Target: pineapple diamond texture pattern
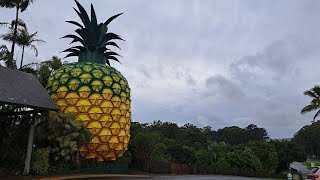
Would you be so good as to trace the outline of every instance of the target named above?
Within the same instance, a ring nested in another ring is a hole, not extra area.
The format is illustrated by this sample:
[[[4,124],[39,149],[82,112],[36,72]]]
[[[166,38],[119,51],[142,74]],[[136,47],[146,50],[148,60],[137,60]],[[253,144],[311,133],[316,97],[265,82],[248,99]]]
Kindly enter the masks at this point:
[[[83,145],[80,149],[81,156],[87,159],[95,159],[99,161],[110,161],[122,156],[127,150],[130,137],[131,108],[130,91],[127,80],[114,68],[100,64],[86,62],[84,63],[76,63],[66,65],[49,78],[47,90],[52,98],[64,113],[76,113],[76,120],[82,121],[84,125],[88,128],[93,137],[90,143]]]

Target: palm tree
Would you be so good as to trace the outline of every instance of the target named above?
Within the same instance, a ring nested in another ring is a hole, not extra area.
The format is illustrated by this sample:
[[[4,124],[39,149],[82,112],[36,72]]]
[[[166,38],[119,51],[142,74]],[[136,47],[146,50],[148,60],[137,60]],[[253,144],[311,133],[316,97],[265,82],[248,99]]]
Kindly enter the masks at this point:
[[[7,67],[16,68],[14,67],[15,66],[11,67],[12,64],[10,64],[11,60],[10,62],[11,54],[6,45],[0,45],[0,61],[4,61],[4,62],[6,66]],[[12,62],[14,62],[13,64],[15,64],[15,61]],[[0,65],[1,67],[1,63]]]
[[[320,114],[320,110],[317,109],[319,109],[320,107],[320,86],[317,85],[312,88],[311,89],[304,92],[304,95],[308,96],[312,98],[312,100],[309,105],[305,106],[301,111],[301,114],[306,114],[304,113],[310,112],[315,110],[319,110],[317,112],[314,117],[313,119],[313,123],[315,121],[316,117]]]
[[[32,50],[34,50],[36,56],[38,56],[38,51],[35,45],[32,44],[35,43],[39,43],[46,42],[40,39],[36,39],[37,33],[37,32],[30,34],[29,33],[26,28],[21,28],[23,29],[18,29],[17,37],[16,42],[21,48],[22,46],[22,53],[20,67],[21,68],[23,63],[24,53],[25,47],[29,47]],[[8,33],[1,36],[4,40],[12,42],[14,38],[14,35],[12,31]]]
[[[30,4],[33,3],[34,0],[0,0],[0,5],[1,7],[10,8],[14,8],[16,9],[16,13],[15,22],[13,29],[13,38],[10,57],[9,63],[10,67],[13,67],[13,59],[15,47],[16,40],[17,34],[18,23],[19,17],[19,11],[21,12],[25,11]]]
[[[20,67],[21,68],[23,63],[24,53],[25,47],[27,47],[34,51],[36,56],[38,56],[38,51],[35,45],[32,44],[35,43],[39,43],[46,42],[40,39],[36,39],[37,33],[37,32],[30,34],[29,33],[26,29],[22,29],[20,30],[19,31],[17,40],[17,44],[22,47],[22,53]]]
[[[27,27],[24,21],[20,19],[16,20],[12,20],[10,23],[6,22],[0,22],[0,26],[1,25],[9,26],[9,32],[7,34],[0,36],[2,37],[9,36],[10,34],[11,41],[9,42],[13,42],[14,27],[16,23],[18,26],[17,30],[22,29],[28,30],[27,29]],[[9,55],[6,60],[3,59],[1,59],[5,61],[7,67],[15,69],[17,68],[16,65],[15,61],[16,62],[13,58],[13,56],[10,52],[6,46],[5,47],[6,51],[10,54],[7,55]],[[2,50],[4,53],[4,50],[2,46]]]

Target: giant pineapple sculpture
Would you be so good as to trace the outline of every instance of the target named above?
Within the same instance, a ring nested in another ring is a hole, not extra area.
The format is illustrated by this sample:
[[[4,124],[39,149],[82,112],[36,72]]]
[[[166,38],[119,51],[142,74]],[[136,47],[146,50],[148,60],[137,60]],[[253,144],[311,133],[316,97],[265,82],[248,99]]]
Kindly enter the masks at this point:
[[[110,60],[120,61],[116,57],[118,54],[110,50],[109,46],[119,47],[113,40],[122,40],[121,37],[113,33],[108,33],[108,24],[120,14],[111,17],[104,23],[98,24],[95,12],[91,4],[91,19],[88,15],[83,7],[76,1],[75,1],[79,10],[74,9],[82,21],[83,25],[74,21],[66,21],[79,27],[75,32],[79,35],[67,35],[62,38],[72,38],[72,43],[80,43],[82,46],[74,46],[62,52],[71,52],[65,57],[78,56],[78,62],[65,65],[49,78],[47,89],[49,93],[63,113],[76,113],[76,120],[82,121],[89,130],[93,137],[90,143],[83,145],[80,149],[81,156],[87,159],[94,159],[100,161],[107,161],[114,160],[124,154],[128,147],[131,116],[130,105],[130,90],[127,80],[114,68],[110,66]]]

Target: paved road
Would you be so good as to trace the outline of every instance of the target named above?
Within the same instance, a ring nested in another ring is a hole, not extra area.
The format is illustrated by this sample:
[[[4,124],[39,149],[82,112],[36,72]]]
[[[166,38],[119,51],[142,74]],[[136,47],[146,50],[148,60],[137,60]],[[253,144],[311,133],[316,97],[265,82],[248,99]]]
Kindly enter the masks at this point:
[[[261,180],[261,178],[251,178],[243,177],[231,176],[213,175],[209,176],[191,175],[184,175],[178,176],[179,175],[175,176],[154,176],[149,179],[162,180]]]
[[[103,180],[101,179],[110,180],[108,179],[117,180],[130,180],[134,179],[141,180],[182,180],[265,180],[267,179],[255,178],[240,177],[234,176],[229,176],[215,175],[209,176],[203,175],[205,176],[197,175],[175,175],[177,176],[171,175],[153,175],[149,178],[139,178],[123,177],[119,177],[105,178],[107,177],[101,178],[89,178],[87,179],[94,180]],[[79,178],[79,179],[76,180],[84,180]]]

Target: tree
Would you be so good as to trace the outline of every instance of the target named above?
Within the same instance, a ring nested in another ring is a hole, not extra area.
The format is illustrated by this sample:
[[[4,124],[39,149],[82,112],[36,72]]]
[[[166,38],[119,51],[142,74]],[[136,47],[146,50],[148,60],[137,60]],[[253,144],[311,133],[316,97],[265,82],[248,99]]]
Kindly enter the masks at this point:
[[[163,152],[164,152],[166,148],[164,144],[160,142],[160,136],[158,133],[154,132],[138,132],[140,133],[136,134],[132,140],[132,143],[134,148],[135,154],[139,159],[148,160],[152,159],[152,157],[158,157],[162,156],[162,155],[158,153]]]
[[[30,73],[37,77],[39,81],[42,85],[44,87],[46,87],[48,80],[51,74],[55,72],[57,70],[62,66],[61,58],[57,57],[58,56],[53,56],[51,60],[44,61],[40,63],[30,63],[23,66],[18,70],[20,70],[25,72]],[[64,64],[66,64],[65,62]]]
[[[313,118],[313,121],[315,121],[316,117],[320,114],[320,110],[317,109],[319,109],[320,105],[320,86],[317,85],[312,88],[311,89],[304,92],[304,95],[308,96],[312,99],[309,105],[305,106],[301,111],[301,114],[304,114],[312,111],[319,110],[316,113]]]
[[[272,172],[271,173],[275,171],[278,165],[278,159],[277,152],[275,148],[272,144],[266,142],[256,141],[252,141],[248,143],[245,146],[251,148],[254,153],[259,159],[262,165],[263,169],[263,171],[270,172]]]
[[[238,149],[234,151],[227,153],[227,160],[229,163],[231,167],[240,168],[244,168],[251,169],[257,171],[262,170],[262,166],[260,161],[259,159],[249,147],[245,147],[242,151],[242,149]]]
[[[259,128],[257,125],[251,124],[249,125],[245,128],[246,132],[247,135],[245,136],[247,137],[246,140],[247,142],[252,141],[264,141],[268,139],[269,139],[267,131],[263,128]]]
[[[26,28],[21,28],[23,29],[18,29],[17,37],[15,39],[15,37],[12,31],[6,34],[2,35],[2,38],[7,41],[12,42],[16,39],[16,42],[22,49],[22,54],[21,58],[20,67],[21,68],[23,63],[24,53],[25,47],[29,48],[34,51],[36,56],[38,56],[38,51],[34,43],[40,43],[45,42],[45,41],[36,38],[37,34],[37,32],[30,34]]]
[[[21,12],[25,11],[30,4],[33,3],[33,0],[0,0],[0,5],[1,7],[10,8],[15,8],[16,10],[16,14],[13,29],[13,39],[12,44],[10,57],[9,64],[12,69],[13,66],[13,59],[15,48],[15,44],[17,40],[17,32],[19,16],[19,11]]]
[[[308,155],[311,157],[316,156],[314,157],[319,158],[320,152],[320,141],[318,137],[319,137],[320,127],[320,123],[318,120],[317,122],[313,122],[311,125],[307,125],[303,127],[296,133],[295,134],[293,138],[293,141],[303,146]]]
[[[221,165],[217,163],[219,159],[223,159],[225,158],[225,154],[228,150],[228,145],[226,143],[222,142],[219,143],[211,141],[208,141],[208,146],[207,148],[209,152],[210,156],[209,159],[210,157],[211,164],[215,164],[219,166]]]
[[[0,61],[4,61],[5,66],[9,67],[10,65],[10,54],[11,54],[7,47],[8,46],[2,45],[0,45]]]
[[[246,132],[242,129],[236,126],[231,126],[233,127],[226,127],[217,131],[217,132],[218,139],[221,143],[222,141],[233,145],[241,144],[246,142]]]
[[[91,137],[89,130],[85,128],[82,122],[74,119],[74,114],[68,113],[70,114],[64,114],[60,112],[59,113],[51,112],[47,121],[45,121],[37,128],[36,135],[36,144],[37,148],[45,148],[49,147],[52,160],[58,163],[64,162],[65,163],[69,162],[73,160],[74,162],[78,157],[78,153],[80,146],[85,143],[90,141]]]
[[[183,127],[182,125],[181,131],[180,131],[183,136],[182,142],[184,142],[184,145],[188,145],[186,146],[192,145],[198,142],[198,143],[205,144],[207,140],[204,134],[201,130],[201,129],[196,127],[195,125],[187,123]]]
[[[167,138],[171,139],[175,139],[178,132],[179,128],[177,125],[177,124],[169,122],[162,122],[158,120],[159,121],[152,121],[154,122],[150,124],[150,127],[152,131],[156,131],[160,133],[161,136]]]
[[[179,144],[177,144],[167,147],[168,155],[169,153],[172,159],[171,160],[176,163],[188,164],[192,164],[192,163],[196,162],[196,160],[195,153],[193,149],[187,146],[183,146]]]
[[[6,67],[12,68],[14,69],[18,68],[16,66],[16,60],[15,60],[11,57],[11,53],[7,47],[8,46],[2,45],[0,47],[0,61],[4,61]],[[5,22],[1,22],[0,25],[4,25],[9,26],[9,32],[6,34],[0,36],[3,38],[8,34],[13,34],[13,30],[14,24],[18,24],[18,28],[27,28],[25,22],[20,19],[16,20],[18,21],[14,20],[10,22],[12,23]]]
[[[278,172],[280,172],[284,170],[288,170],[289,166],[289,164],[295,161],[302,162],[304,162],[307,158],[307,156],[303,147],[300,145],[294,142],[286,141],[272,141],[270,142],[276,149],[279,163],[278,161],[277,173]]]

